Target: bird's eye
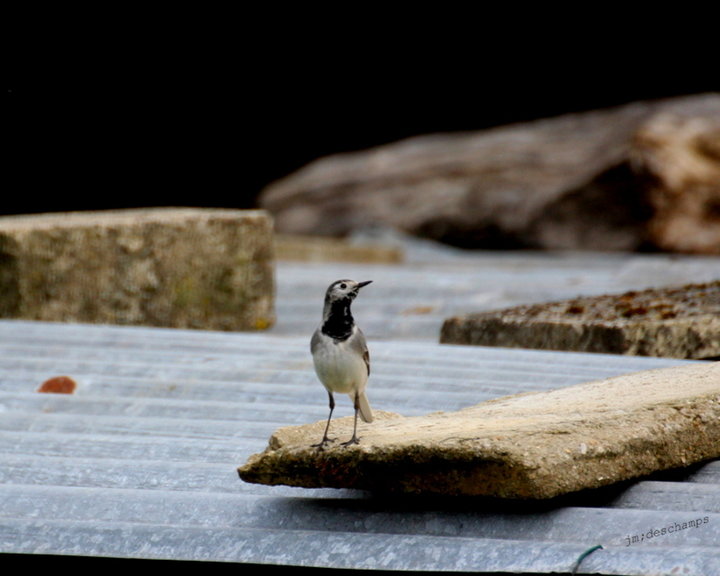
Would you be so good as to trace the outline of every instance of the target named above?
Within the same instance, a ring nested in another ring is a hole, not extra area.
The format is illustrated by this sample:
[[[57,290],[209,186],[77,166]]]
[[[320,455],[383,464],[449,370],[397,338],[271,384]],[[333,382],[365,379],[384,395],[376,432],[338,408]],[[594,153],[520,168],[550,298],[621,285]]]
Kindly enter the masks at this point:
[[[341,289],[346,289],[347,287],[348,286],[344,283],[341,283],[340,286]]]

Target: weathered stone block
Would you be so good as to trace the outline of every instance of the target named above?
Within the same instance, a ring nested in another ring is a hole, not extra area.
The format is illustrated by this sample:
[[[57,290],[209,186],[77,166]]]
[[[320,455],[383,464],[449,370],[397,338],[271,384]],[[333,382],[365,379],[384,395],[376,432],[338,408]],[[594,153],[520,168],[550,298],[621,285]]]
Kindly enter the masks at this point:
[[[672,288],[628,292],[624,294],[587,297],[471,314],[446,319],[441,328],[440,343],[561,350],[698,359],[720,357],[720,281]]]
[[[184,208],[157,208],[112,211],[80,212],[0,217],[0,317],[52,321],[68,321],[229,330],[265,329],[274,323],[274,274],[272,220],[264,211],[251,211]]]
[[[248,482],[276,485],[351,488],[387,492],[497,497],[515,499],[544,499],[584,489],[595,488],[720,456],[720,363],[692,363],[685,366],[646,371],[545,392],[521,394],[492,400],[452,413],[437,413],[411,418],[380,412],[375,422],[359,426],[360,444],[346,447],[336,443],[322,451],[310,446],[321,438],[325,422],[282,428],[274,433],[265,452],[251,456],[239,470],[240,478]],[[347,438],[352,432],[352,416],[333,421],[332,434]]]

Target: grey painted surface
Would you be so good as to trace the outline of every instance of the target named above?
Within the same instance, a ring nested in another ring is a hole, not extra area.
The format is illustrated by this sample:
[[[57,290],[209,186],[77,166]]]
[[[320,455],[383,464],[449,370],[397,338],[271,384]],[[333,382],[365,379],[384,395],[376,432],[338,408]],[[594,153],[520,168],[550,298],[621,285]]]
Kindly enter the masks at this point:
[[[505,394],[559,387],[642,369],[680,364],[677,360],[437,345],[434,331],[448,309],[525,299],[653,284],[664,270],[666,278],[703,273],[718,261],[671,260],[629,257],[556,257],[531,256],[532,266],[520,257],[450,258],[437,265],[418,257],[405,266],[357,266],[280,264],[278,272],[278,326],[267,334],[252,334],[0,321],[0,552],[210,561],[369,569],[536,573],[569,572],[577,558],[596,545],[604,546],[583,559],[579,573],[720,575],[720,461],[542,505],[520,504],[482,500],[393,499],[347,490],[310,490],[241,483],[235,469],[251,454],[262,450],[276,427],[325,419],[326,395],[313,373],[307,343],[320,311],[320,300],[326,285],[340,275],[376,280],[357,302],[356,317],[369,335],[373,367],[368,396],[376,409],[416,415],[438,410],[452,410]],[[74,395],[40,394],[35,390],[46,378],[70,375],[79,383]],[[339,398],[337,416],[350,415],[351,406]],[[401,314],[404,309],[434,306],[423,314]],[[699,520],[697,527],[682,528],[682,523]],[[452,286],[465,300],[453,300]],[[647,539],[649,530],[666,531]]]

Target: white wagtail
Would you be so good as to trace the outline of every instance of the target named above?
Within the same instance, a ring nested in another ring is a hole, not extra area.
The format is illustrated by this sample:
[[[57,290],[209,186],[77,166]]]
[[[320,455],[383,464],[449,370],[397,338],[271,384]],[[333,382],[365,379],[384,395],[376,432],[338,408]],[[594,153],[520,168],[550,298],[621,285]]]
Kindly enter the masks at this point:
[[[370,372],[370,363],[369,354],[365,338],[361,330],[355,325],[351,310],[351,303],[357,296],[360,289],[372,281],[358,282],[346,279],[336,281],[329,286],[325,295],[322,323],[312,336],[311,343],[311,351],[317,376],[328,392],[330,411],[322,440],[315,446],[321,449],[329,442],[335,440],[328,437],[328,432],[335,403],[333,393],[347,393],[353,401],[355,413],[353,436],[349,441],[342,443],[343,446],[360,443],[356,434],[358,413],[364,422],[372,422],[373,416],[365,391],[366,385]]]

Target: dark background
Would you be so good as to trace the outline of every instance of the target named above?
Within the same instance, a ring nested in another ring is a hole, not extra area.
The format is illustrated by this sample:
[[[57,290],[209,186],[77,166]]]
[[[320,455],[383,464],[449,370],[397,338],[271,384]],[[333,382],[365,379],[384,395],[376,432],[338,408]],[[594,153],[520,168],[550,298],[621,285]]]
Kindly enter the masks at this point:
[[[662,65],[662,73],[639,65],[635,57],[576,61],[540,50],[525,52],[515,58],[496,58],[479,48],[462,54],[422,52],[408,48],[388,54],[357,52],[349,56],[337,53],[329,45],[315,51],[287,48],[271,57],[256,46],[254,52],[240,51],[215,61],[205,51],[199,62],[183,56],[101,60],[75,72],[48,77],[24,74],[12,80],[6,94],[7,127],[2,214],[146,206],[197,206],[254,207],[261,188],[313,160],[332,153],[362,149],[419,134],[478,129],[567,113],[618,105],[636,100],[661,98],[717,90],[709,69]]]

